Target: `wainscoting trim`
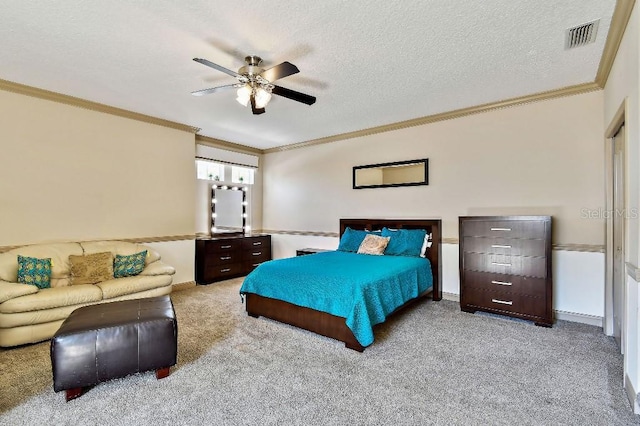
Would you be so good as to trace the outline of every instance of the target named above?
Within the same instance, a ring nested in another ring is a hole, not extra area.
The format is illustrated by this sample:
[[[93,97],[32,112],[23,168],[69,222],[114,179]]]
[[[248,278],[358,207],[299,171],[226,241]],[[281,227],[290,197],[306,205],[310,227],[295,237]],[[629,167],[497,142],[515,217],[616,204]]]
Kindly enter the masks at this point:
[[[80,242],[103,241],[121,241],[142,244],[146,243],[167,242],[173,241],[194,240],[197,236],[194,234],[188,234],[186,235],[158,236],[154,237],[123,238],[107,239],[102,239],[75,241],[48,241],[26,244],[10,246],[0,246],[0,253],[8,251],[17,248],[29,245],[52,244],[68,242]]]
[[[312,231],[279,230],[274,230],[264,229],[256,231],[256,233],[260,233],[282,235],[312,236],[321,237],[330,237],[339,238],[339,233],[334,232]],[[605,253],[605,245],[572,244],[554,244],[552,248],[554,250],[578,252],[588,252]],[[459,238],[442,238],[442,244],[459,244]]]
[[[640,282],[640,268],[639,268],[631,263],[627,262],[626,265],[627,274],[637,282]]]

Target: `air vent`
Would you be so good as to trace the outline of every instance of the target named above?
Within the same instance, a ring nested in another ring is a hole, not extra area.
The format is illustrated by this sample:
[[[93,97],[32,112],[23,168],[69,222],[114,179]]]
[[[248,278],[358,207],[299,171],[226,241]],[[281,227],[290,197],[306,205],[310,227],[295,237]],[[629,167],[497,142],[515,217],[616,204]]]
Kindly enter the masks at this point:
[[[566,31],[565,44],[565,48],[568,49],[579,47],[591,43],[595,41],[598,27],[600,19],[565,30]]]

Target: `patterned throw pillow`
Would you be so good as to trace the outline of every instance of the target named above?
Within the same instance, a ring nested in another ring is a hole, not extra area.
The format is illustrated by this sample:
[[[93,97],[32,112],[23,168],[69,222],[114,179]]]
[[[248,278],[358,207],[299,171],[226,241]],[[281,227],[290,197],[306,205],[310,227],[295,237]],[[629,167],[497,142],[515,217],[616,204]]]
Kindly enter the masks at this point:
[[[370,234],[366,236],[358,249],[357,253],[361,254],[380,255],[384,254],[385,249],[391,237],[383,237]]]
[[[116,255],[113,266],[114,276],[116,278],[139,275],[142,272],[145,266],[145,261],[147,254],[147,250],[131,255]]]
[[[72,285],[85,284],[94,284],[114,278],[113,263],[113,257],[110,251],[85,255],[69,255],[71,282]]]
[[[381,236],[381,231],[375,231],[355,230],[347,226],[340,240],[339,245],[337,249],[338,251],[357,252],[365,237],[370,234]]]
[[[51,272],[51,258],[41,259],[18,255],[18,273],[17,275],[19,283],[34,285],[40,289],[49,288],[50,286]]]

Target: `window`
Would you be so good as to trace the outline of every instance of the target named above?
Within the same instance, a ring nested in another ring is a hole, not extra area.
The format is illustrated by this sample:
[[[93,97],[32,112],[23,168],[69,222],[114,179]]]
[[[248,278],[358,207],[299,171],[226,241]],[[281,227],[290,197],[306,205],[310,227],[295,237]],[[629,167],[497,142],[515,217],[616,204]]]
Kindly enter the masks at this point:
[[[197,175],[197,179],[208,180],[220,181],[224,181],[225,178],[224,173],[224,165],[219,163],[215,163],[210,161],[200,160],[196,160]]]
[[[254,169],[245,167],[232,166],[232,183],[238,183],[242,184],[251,185],[254,183]]]

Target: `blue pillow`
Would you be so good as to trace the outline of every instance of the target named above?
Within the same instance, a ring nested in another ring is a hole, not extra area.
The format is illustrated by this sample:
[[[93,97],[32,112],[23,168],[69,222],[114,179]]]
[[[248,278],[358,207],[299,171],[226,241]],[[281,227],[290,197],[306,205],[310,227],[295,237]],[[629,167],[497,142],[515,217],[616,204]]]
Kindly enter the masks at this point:
[[[391,230],[385,227],[382,231],[382,237],[391,237],[384,254],[387,255],[410,256],[419,257],[420,255],[426,234],[426,230],[422,229],[405,229]]]
[[[19,283],[34,285],[40,289],[49,288],[50,286],[51,270],[51,258],[41,259],[17,255],[18,266],[17,279]]]
[[[340,251],[353,252],[357,252],[360,246],[366,235],[371,234],[381,236],[381,231],[375,231],[355,230],[347,227],[344,232],[340,240],[337,250]]]
[[[114,274],[114,278],[118,278],[137,275],[141,273],[145,266],[145,259],[147,255],[147,250],[130,255],[116,255],[114,261],[113,268]]]

